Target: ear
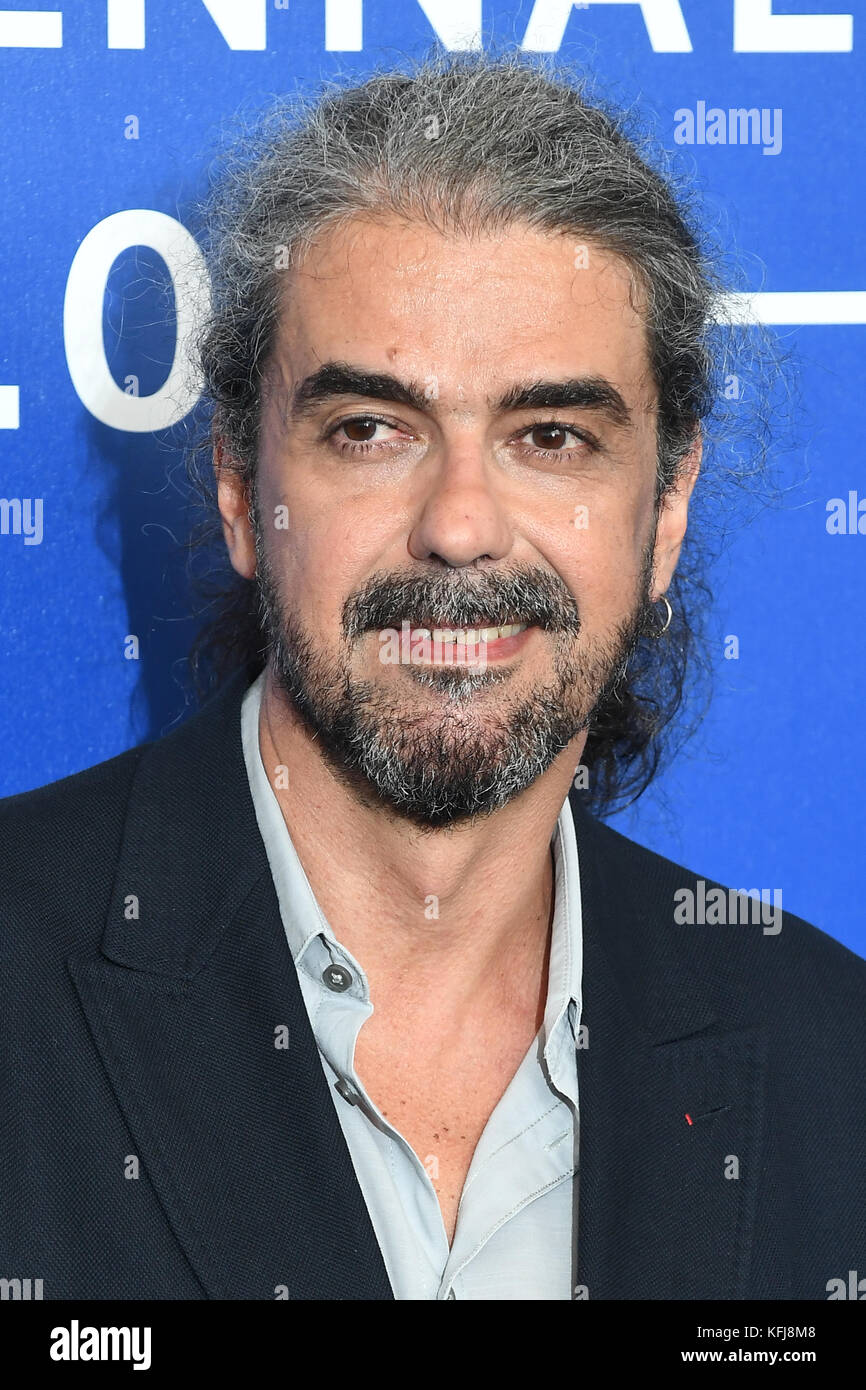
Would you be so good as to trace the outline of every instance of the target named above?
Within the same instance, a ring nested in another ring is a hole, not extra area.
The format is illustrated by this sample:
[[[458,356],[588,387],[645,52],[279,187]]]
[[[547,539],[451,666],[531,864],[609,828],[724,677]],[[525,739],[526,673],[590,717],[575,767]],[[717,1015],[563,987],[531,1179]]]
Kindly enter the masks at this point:
[[[249,492],[237,467],[231,460],[222,437],[215,432],[213,439],[213,465],[217,485],[218,505],[222,520],[222,528],[232,566],[243,578],[252,579],[256,572],[255,540],[249,514],[250,508]]]
[[[653,580],[651,599],[654,603],[666,592],[672,580],[679,558],[687,527],[689,502],[700,470],[703,448],[703,434],[698,426],[690,452],[682,461],[674,484],[663,497],[660,504],[654,553]]]

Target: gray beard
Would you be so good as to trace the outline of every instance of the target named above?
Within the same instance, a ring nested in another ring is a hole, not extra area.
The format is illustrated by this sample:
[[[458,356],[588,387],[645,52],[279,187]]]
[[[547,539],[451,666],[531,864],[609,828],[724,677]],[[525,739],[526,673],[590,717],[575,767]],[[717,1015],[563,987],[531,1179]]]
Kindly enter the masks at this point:
[[[345,665],[316,651],[307,633],[282,603],[257,530],[259,604],[277,688],[299,714],[332,770],[363,804],[383,807],[421,828],[435,830],[489,814],[506,805],[542,775],[577,734],[589,727],[595,709],[623,680],[632,655],[648,622],[652,547],[647,548],[637,598],[628,619],[578,655],[575,629],[555,634],[554,678],[523,698],[499,697],[495,720],[484,716],[485,689],[509,680],[509,671],[493,665],[479,672],[463,667],[422,667],[407,664],[402,668],[418,685],[443,695],[441,711],[412,711],[395,691],[386,691],[370,681],[353,679],[348,668],[348,641]]]

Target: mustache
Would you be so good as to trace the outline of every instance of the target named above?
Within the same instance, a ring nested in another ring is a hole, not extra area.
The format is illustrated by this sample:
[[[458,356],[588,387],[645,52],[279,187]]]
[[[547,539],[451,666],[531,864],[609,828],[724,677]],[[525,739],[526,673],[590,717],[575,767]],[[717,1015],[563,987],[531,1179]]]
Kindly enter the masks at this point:
[[[460,572],[427,576],[376,574],[343,605],[342,617],[345,636],[352,641],[368,631],[399,628],[405,619],[414,625],[459,629],[522,622],[547,630],[577,633],[581,625],[576,601],[563,582],[546,570],[536,567],[521,570],[477,571],[472,577]]]

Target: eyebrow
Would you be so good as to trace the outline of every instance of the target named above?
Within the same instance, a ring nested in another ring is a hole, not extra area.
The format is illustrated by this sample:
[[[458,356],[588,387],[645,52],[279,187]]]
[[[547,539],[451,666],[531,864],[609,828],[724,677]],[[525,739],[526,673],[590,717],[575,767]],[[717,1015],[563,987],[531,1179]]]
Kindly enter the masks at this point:
[[[430,408],[430,397],[416,381],[403,381],[391,374],[364,370],[345,362],[329,361],[298,384],[291,396],[289,414],[292,419],[299,420],[315,412],[318,406],[334,398],[348,395],[399,403],[425,413]],[[632,425],[632,415],[621,393],[604,377],[592,375],[555,380],[538,380],[516,384],[497,400],[488,402],[497,413],[532,408],[577,408],[597,411],[621,429]]]

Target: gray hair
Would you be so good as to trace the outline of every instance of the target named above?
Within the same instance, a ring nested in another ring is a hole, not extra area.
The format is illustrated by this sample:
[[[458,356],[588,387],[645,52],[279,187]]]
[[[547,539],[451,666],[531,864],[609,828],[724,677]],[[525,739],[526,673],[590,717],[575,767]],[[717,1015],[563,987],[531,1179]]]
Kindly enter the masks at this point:
[[[436,53],[407,71],[378,73],[354,88],[325,91],[316,99],[280,100],[266,115],[250,140],[237,143],[211,201],[203,206],[214,291],[214,311],[199,347],[205,388],[230,454],[251,481],[254,468],[262,382],[274,338],[287,271],[297,266],[316,238],[359,215],[421,220],[444,233],[469,236],[496,233],[514,223],[602,246],[624,258],[636,277],[645,312],[650,363],[658,390],[659,488],[669,486],[710,402],[712,355],[705,340],[716,286],[669,185],[642,158],[623,130],[623,118],[587,99],[587,82],[571,83],[517,52],[499,56]]]

